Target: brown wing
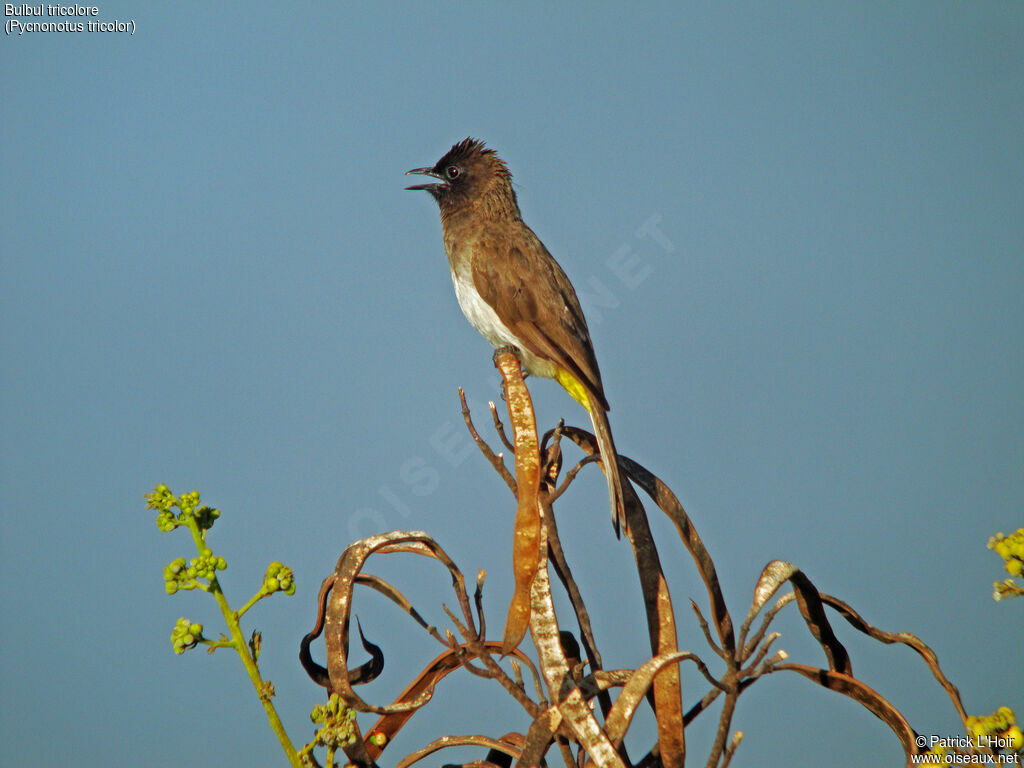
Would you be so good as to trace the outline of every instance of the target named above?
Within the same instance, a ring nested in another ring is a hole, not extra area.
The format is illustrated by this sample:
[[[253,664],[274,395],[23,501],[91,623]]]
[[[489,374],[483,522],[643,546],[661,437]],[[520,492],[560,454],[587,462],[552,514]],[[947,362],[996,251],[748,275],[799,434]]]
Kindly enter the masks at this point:
[[[512,230],[490,233],[482,238],[473,251],[473,279],[477,291],[529,353],[553,362],[572,373],[595,395],[604,409],[609,410],[588,329],[576,294],[567,276],[536,235],[523,223]]]

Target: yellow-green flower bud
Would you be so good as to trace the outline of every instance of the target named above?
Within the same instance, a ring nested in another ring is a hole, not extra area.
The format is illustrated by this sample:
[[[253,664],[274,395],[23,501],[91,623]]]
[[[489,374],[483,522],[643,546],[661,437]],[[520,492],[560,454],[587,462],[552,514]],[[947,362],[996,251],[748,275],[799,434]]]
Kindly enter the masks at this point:
[[[973,736],[982,736],[987,732],[987,728],[981,717],[971,716],[965,720],[965,726],[969,734]]]
[[[1024,747],[1024,733],[1018,725],[1012,725],[1006,732],[1004,735],[1010,741],[1009,752],[1020,752]]]

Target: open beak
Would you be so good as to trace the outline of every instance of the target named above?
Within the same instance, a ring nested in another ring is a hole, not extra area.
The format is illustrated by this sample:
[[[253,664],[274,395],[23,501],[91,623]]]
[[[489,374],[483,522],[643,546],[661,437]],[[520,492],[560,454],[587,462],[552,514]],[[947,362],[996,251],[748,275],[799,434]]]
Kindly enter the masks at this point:
[[[405,175],[424,175],[439,179],[443,178],[436,172],[430,167],[418,168],[407,171]],[[423,190],[430,191],[438,188],[443,185],[437,184],[422,184],[406,187],[407,190]]]

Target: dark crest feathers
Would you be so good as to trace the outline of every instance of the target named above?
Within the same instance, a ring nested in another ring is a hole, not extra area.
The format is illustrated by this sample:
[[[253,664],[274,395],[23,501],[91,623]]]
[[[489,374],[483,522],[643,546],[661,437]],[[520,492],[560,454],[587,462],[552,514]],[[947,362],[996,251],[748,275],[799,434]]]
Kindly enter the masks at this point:
[[[436,167],[440,169],[453,164],[468,163],[477,158],[481,159],[486,158],[491,162],[487,162],[494,171],[510,179],[511,175],[506,164],[498,155],[495,150],[486,147],[484,142],[471,137],[467,137],[453,146],[438,163]]]

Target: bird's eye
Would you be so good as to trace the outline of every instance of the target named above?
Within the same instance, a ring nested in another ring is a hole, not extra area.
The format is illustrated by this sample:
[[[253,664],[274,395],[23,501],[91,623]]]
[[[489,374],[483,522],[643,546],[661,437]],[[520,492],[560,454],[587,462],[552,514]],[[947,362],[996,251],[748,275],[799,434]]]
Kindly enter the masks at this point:
[[[460,175],[460,169],[456,166],[449,166],[445,171],[445,175],[449,180],[453,180]]]

